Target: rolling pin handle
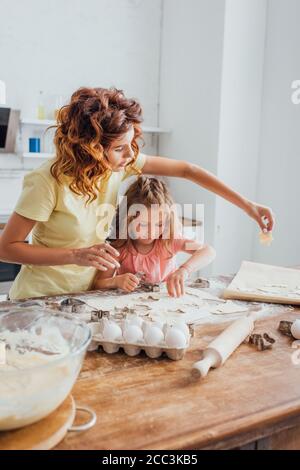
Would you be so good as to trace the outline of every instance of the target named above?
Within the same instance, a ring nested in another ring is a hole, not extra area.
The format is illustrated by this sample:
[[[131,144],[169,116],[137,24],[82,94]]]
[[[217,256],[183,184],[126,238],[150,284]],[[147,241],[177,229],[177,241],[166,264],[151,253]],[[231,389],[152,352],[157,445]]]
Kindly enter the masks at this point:
[[[219,351],[217,351],[213,349],[206,349],[203,354],[204,355],[203,359],[193,364],[192,371],[192,375],[193,373],[194,377],[201,378],[206,377],[206,376],[208,372],[211,367],[214,368],[218,367],[222,362],[222,358],[218,352]]]
[[[207,374],[210,368],[215,365],[214,357],[209,355],[203,359],[194,364],[192,370],[194,377],[201,378],[205,377]]]

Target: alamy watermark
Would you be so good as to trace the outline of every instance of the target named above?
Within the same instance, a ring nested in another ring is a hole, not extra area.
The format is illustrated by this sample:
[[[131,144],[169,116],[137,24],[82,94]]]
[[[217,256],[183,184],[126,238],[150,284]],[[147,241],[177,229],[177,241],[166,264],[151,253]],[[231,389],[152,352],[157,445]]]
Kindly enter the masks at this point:
[[[104,203],[99,206],[97,212],[98,222],[96,226],[97,237],[101,239],[105,239],[109,237],[111,240],[120,239],[125,240],[129,238],[133,240],[144,238],[145,239],[158,239],[167,240],[185,238],[196,241],[197,243],[204,244],[204,204],[153,204],[149,207],[142,204],[132,204],[128,206],[127,201],[127,197],[123,196],[119,203],[117,212],[114,205],[108,203]],[[189,227],[187,236],[187,226]]]
[[[292,103],[296,105],[300,104],[300,80],[294,80],[291,85],[292,90],[293,90],[291,95],[291,99]]]

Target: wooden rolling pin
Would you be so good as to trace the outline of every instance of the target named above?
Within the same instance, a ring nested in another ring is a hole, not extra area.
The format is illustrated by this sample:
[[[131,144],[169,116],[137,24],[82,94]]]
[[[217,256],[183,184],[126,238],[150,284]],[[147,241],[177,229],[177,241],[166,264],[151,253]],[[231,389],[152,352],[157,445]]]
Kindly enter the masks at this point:
[[[203,353],[203,359],[193,364],[193,374],[197,377],[205,377],[207,374],[210,368],[216,368],[223,364],[239,345],[250,335],[254,328],[255,315],[250,315],[235,321],[227,328],[214,340],[210,343]]]

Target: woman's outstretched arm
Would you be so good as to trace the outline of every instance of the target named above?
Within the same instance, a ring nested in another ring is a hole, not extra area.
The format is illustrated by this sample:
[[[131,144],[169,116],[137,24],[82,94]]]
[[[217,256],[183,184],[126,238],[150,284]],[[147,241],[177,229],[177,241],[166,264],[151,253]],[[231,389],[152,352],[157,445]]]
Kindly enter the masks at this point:
[[[146,162],[142,169],[143,174],[166,176],[170,176],[182,178],[189,180],[222,197],[243,210],[252,218],[256,221],[262,230],[266,229],[272,231],[274,224],[274,218],[271,209],[251,201],[232,189],[216,177],[216,176],[197,165],[188,162],[157,156],[146,156]]]

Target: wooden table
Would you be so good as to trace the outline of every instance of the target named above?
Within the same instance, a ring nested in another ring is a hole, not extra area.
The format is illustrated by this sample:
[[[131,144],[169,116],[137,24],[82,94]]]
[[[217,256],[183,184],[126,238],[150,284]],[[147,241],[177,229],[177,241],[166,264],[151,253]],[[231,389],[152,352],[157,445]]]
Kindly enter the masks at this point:
[[[174,362],[166,358],[150,359],[143,355],[131,359],[122,352],[112,355],[101,352],[88,353],[81,372],[72,392],[77,404],[88,405],[96,411],[98,420],[94,428],[81,434],[71,433],[58,445],[56,449],[164,449],[200,449],[263,448],[286,449],[300,448],[300,366],[292,365],[291,356],[295,350],[291,348],[291,340],[276,331],[280,320],[300,318],[300,309],[292,310],[285,306],[279,306],[274,312],[274,316],[257,321],[255,331],[267,332],[277,338],[273,350],[259,352],[247,344],[243,344],[228,360],[223,367],[211,371],[204,380],[195,380],[191,374],[192,364],[201,357],[200,351],[218,334],[224,329],[225,324],[207,324],[196,327],[196,331],[189,350],[181,361]]]

